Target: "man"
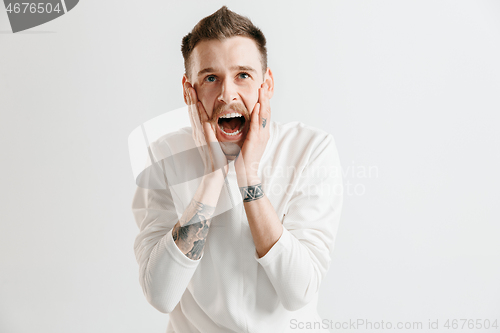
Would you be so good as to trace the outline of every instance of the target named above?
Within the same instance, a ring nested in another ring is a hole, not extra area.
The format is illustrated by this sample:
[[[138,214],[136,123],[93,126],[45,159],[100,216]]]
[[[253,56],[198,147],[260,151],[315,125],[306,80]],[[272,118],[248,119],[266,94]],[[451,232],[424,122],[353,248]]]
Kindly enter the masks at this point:
[[[267,66],[266,40],[261,31],[248,19],[230,11],[225,7],[200,21],[183,40],[182,49],[185,65],[185,74],[182,79],[184,100],[188,104],[192,128],[186,128],[161,138],[150,146],[154,154],[164,148],[173,158],[164,160],[165,189],[149,189],[138,187],[132,207],[140,231],[134,246],[140,269],[140,281],[147,299],[159,311],[171,314],[167,332],[297,332],[297,328],[312,322],[317,330],[320,320],[316,308],[318,290],[328,268],[342,205],[342,185],[339,161],[333,138],[330,134],[298,123],[279,124],[271,120],[270,100],[274,90],[273,74]]]

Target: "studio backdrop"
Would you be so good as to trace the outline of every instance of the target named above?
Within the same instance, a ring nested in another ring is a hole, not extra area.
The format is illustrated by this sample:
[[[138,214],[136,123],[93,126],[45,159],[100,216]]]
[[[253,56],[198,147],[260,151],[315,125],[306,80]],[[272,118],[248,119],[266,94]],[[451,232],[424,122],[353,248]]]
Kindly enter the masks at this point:
[[[500,3],[496,1],[295,1],[279,2],[257,1],[61,1],[46,1],[37,11],[51,12],[38,17],[30,6],[13,7],[14,1],[5,1],[0,10],[0,126],[2,161],[0,169],[0,332],[11,333],[165,332],[169,318],[147,303],[139,283],[139,271],[133,249],[134,239],[139,231],[130,208],[136,186],[129,153],[129,135],[143,123],[185,106],[182,95],[183,59],[180,50],[181,40],[199,20],[224,6],[251,19],[265,33],[268,44],[268,62],[275,78],[275,94],[271,100],[272,120],[279,122],[299,121],[333,134],[342,166],[344,203],[330,268],[320,290],[318,311],[331,332],[409,331],[500,332],[500,214],[498,209],[500,181],[499,133],[500,117]],[[32,15],[25,24],[15,11],[27,9]]]

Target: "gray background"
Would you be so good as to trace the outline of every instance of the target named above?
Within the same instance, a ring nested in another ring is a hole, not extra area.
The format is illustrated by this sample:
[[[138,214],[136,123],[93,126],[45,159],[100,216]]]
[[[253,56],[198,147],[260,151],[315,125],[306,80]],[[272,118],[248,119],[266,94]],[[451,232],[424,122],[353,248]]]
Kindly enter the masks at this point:
[[[337,323],[362,318],[376,322],[421,321],[438,320],[441,329],[446,319],[500,319],[500,275],[499,176],[499,151],[500,3],[496,1],[316,1],[279,3],[216,1],[108,1],[84,0],[65,16],[23,33],[11,34],[5,8],[0,9],[0,126],[2,160],[0,178],[0,332],[165,332],[168,317],[147,304],[139,285],[133,243],[138,230],[130,210],[134,187],[127,146],[128,134],[141,123],[183,105],[181,83],[183,68],[179,42],[198,20],[226,4],[233,10],[250,17],[265,33],[269,44],[269,64],[275,75],[276,91],[271,103],[273,119],[282,122],[298,120],[333,133],[345,173],[345,201],[332,264],[321,290],[319,310],[322,317]]]

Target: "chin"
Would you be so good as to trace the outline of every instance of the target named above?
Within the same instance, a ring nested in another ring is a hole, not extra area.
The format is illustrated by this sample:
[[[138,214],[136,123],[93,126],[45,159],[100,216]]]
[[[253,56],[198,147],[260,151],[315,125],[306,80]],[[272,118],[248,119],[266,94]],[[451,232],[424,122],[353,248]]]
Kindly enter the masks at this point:
[[[243,142],[236,141],[238,142],[228,141],[220,141],[220,145],[222,150],[228,159],[234,159],[239,153],[241,149],[242,143]]]

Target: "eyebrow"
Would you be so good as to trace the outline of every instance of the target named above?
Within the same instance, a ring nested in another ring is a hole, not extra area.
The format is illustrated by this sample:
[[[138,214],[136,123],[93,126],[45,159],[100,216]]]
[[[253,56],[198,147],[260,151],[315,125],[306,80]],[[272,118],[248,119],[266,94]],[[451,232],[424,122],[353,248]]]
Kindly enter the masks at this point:
[[[246,71],[256,73],[258,72],[252,67],[248,66],[234,66],[230,68],[230,70],[235,71]],[[208,67],[198,72],[198,76],[200,76],[206,73],[216,72],[217,70],[211,67]]]

